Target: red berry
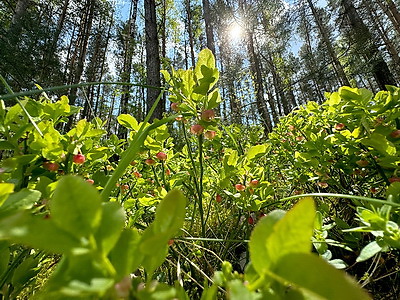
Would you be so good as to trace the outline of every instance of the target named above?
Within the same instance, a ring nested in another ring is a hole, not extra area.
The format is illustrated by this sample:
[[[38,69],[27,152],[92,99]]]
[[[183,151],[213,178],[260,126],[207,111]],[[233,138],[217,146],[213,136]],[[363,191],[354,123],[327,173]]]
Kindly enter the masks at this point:
[[[262,212],[259,214],[259,219],[260,219],[266,216],[266,214]]]
[[[166,175],[169,176],[171,175],[171,173],[170,169],[166,169],[165,172]]]
[[[174,242],[173,238],[172,240],[171,238],[168,242],[168,246],[172,246]]]
[[[145,160],[145,164],[150,165],[154,165],[156,163],[153,159],[149,158]]]
[[[298,136],[294,139],[297,141],[301,141],[305,138],[302,136]]]
[[[58,171],[59,167],[59,164],[54,162],[44,162],[43,165],[44,168],[52,172],[54,172]]]
[[[249,185],[250,187],[254,187],[258,186],[259,182],[258,180],[254,179],[250,181]]]
[[[244,191],[245,190],[245,186],[241,184],[235,184],[235,189],[238,191]]]
[[[158,152],[156,155],[156,156],[158,159],[163,161],[167,159],[167,154],[163,152]]]
[[[83,164],[85,161],[86,160],[84,155],[82,154],[77,154],[73,156],[73,162],[77,164]]]
[[[142,176],[142,174],[136,171],[134,171],[133,174],[136,178],[141,178]]]
[[[204,129],[204,127],[198,124],[194,124],[196,125],[192,125],[190,129],[190,131],[192,134],[199,135],[203,133]]]
[[[176,111],[174,112],[178,112],[180,109],[179,108],[179,104],[177,103],[171,103],[171,110]]]
[[[120,186],[122,193],[124,193],[129,189],[129,185],[125,184]]]
[[[345,124],[341,123],[339,123],[335,125],[335,129],[339,131],[344,129],[345,128]]]
[[[400,130],[396,130],[390,133],[390,135],[391,137],[396,139],[399,138],[400,138]]]
[[[88,182],[90,184],[94,184],[94,180],[92,179],[87,179],[86,182]]]
[[[132,166],[134,166],[138,163],[135,161],[131,161],[130,164]]]
[[[204,110],[201,114],[201,119],[204,121],[208,122],[214,119],[215,118],[215,114],[213,110],[211,109],[207,110]]]
[[[252,216],[249,216],[247,220],[250,225],[254,224],[254,220]]]
[[[216,132],[214,131],[208,131],[204,133],[204,135],[206,138],[211,140],[215,138],[216,134]]]
[[[289,125],[289,129],[290,131],[294,131],[295,129],[296,128],[292,125]]]
[[[378,192],[378,189],[374,187],[371,187],[370,190],[370,192],[374,194]]]
[[[217,194],[215,198],[216,202],[220,203],[222,200],[222,196],[219,194]]]
[[[400,178],[398,177],[392,177],[387,180],[391,183],[396,182],[400,182]]]

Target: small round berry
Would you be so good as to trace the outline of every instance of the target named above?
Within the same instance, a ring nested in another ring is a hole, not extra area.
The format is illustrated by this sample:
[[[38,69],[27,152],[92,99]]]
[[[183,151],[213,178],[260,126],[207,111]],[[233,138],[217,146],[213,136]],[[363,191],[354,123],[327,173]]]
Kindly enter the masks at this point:
[[[247,220],[247,222],[251,225],[253,225],[254,224],[254,220],[252,216],[249,216]]]
[[[179,105],[180,104],[173,102],[175,103],[171,103],[171,110],[176,111],[174,112],[178,112],[180,110]]]
[[[197,135],[201,135],[203,133],[204,129],[204,127],[203,126],[199,124],[196,124],[191,126],[190,131],[191,133]]]
[[[399,138],[400,138],[400,130],[396,130],[390,133],[390,135],[391,137],[396,139]]]
[[[218,203],[222,202],[222,196],[219,194],[217,194],[215,198],[215,201]]]
[[[44,168],[52,172],[54,172],[58,171],[59,167],[59,164],[54,162],[44,162],[43,165]]]
[[[238,191],[244,191],[245,190],[245,186],[241,184],[235,184],[235,189]]]
[[[136,178],[141,178],[142,176],[142,174],[137,171],[134,171],[133,174]]]
[[[82,154],[77,154],[73,156],[73,162],[77,164],[82,164],[84,163],[86,159],[84,155]]]
[[[92,179],[87,179],[86,182],[88,182],[90,184],[94,184],[94,180]]]
[[[207,109],[209,110],[204,110],[201,114],[201,119],[206,122],[208,122],[214,119],[215,118],[215,114],[213,110],[211,109]]]
[[[156,155],[157,159],[164,161],[167,159],[167,154],[163,152],[158,152]]]
[[[153,159],[149,158],[145,160],[145,164],[149,165],[150,166],[155,164],[156,163]]]
[[[341,123],[339,123],[335,125],[335,129],[338,131],[343,130],[345,128],[345,124]]]
[[[215,138],[216,134],[216,132],[211,130],[212,131],[208,131],[204,133],[204,135],[207,139],[211,140]]]
[[[254,187],[258,186],[259,182],[258,180],[254,179],[250,181],[249,185],[250,187]]]

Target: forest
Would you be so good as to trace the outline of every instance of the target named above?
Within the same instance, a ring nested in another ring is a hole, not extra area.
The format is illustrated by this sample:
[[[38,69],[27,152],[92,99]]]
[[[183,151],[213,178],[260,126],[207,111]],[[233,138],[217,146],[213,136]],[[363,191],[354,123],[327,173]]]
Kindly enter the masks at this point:
[[[400,39],[400,0],[207,0],[0,0],[0,299],[183,299],[325,299],[329,300],[400,299]]]

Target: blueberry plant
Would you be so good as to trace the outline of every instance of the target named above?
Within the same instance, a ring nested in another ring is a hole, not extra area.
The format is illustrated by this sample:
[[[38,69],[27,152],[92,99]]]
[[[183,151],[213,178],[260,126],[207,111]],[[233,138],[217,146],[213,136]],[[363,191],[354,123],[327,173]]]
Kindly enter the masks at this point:
[[[38,299],[370,299],[373,293],[395,294],[398,277],[400,238],[399,222],[400,190],[398,156],[400,149],[399,88],[391,87],[374,95],[368,90],[343,87],[337,92],[326,95],[327,101],[320,105],[312,101],[282,119],[267,137],[261,128],[222,124],[218,115],[218,107],[222,100],[216,84],[220,76],[212,53],[206,49],[199,53],[198,61],[194,69],[161,71],[167,84],[152,109],[166,91],[171,103],[171,112],[162,119],[149,122],[151,113],[141,122],[129,114],[119,115],[116,121],[129,132],[126,140],[103,131],[105,123],[98,118],[79,121],[67,132],[62,125],[80,108],[70,106],[66,95],[53,102],[43,90],[3,95],[0,106],[0,299],[33,298]],[[6,106],[9,99],[15,99],[16,105]]]

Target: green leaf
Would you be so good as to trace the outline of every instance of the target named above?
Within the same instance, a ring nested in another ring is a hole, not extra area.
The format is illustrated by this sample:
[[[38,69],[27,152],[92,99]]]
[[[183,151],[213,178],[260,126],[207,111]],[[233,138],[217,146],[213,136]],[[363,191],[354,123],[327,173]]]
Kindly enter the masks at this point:
[[[341,300],[345,299],[360,300],[364,300],[371,299],[368,294],[361,289],[356,283],[342,271],[336,269],[321,258],[311,253],[289,253],[280,259],[273,271],[273,276],[283,284],[290,285],[294,288],[298,288],[307,295],[309,299],[318,299]]]
[[[124,210],[118,203],[114,202],[108,202],[102,204],[102,217],[101,222],[96,232],[95,237],[99,247],[105,255],[110,251],[113,247],[118,240],[121,233],[124,227],[125,219],[125,214]]]
[[[111,251],[109,255],[110,260],[115,269],[117,276],[117,282],[125,276],[133,272],[138,268],[142,261],[143,256],[138,249],[140,240],[140,236],[136,229],[125,229],[121,234],[117,242],[114,247]]]
[[[212,109],[217,107],[222,101],[220,93],[218,88],[215,88],[208,96],[208,100],[207,109]]]
[[[157,208],[154,222],[144,231],[139,248],[144,257],[142,263],[148,273],[152,274],[157,267],[161,265],[165,258],[168,251],[168,240],[172,238],[175,233],[182,227],[184,221],[185,215],[186,199],[180,191],[176,190],[171,190],[160,203]]]
[[[10,212],[20,210],[29,209],[40,199],[41,195],[40,191],[34,190],[30,190],[25,188],[20,191],[12,194],[8,197],[0,208],[0,213],[6,212]]]
[[[266,246],[267,241],[273,232],[275,224],[285,216],[286,212],[281,210],[274,210],[266,216],[259,221],[257,225],[252,232],[250,240],[249,247],[250,255],[253,268],[260,274],[262,274],[269,269],[270,262],[267,263],[265,262],[268,257],[268,250]]]
[[[118,123],[127,128],[136,131],[140,130],[139,129],[139,125],[136,119],[132,116],[128,114],[122,114],[117,117],[117,119]]]
[[[33,216],[29,211],[22,211],[8,217],[0,219],[0,240],[4,239],[8,239],[16,243],[22,244],[54,253],[65,253],[69,252],[74,248],[82,247],[80,241],[70,234],[57,227],[51,218],[46,219],[40,216]]]
[[[250,147],[247,153],[247,159],[250,160],[251,160],[262,155],[266,153],[267,148],[265,144],[261,145],[258,145]]]
[[[229,299],[232,300],[242,300],[246,299],[247,300],[251,300],[262,299],[262,295],[254,292],[250,292],[245,286],[242,281],[241,281],[237,279],[235,280],[229,281],[228,286],[228,291]]]
[[[185,218],[186,199],[180,191],[175,189],[169,192],[157,207],[155,219],[152,225],[155,233],[160,233],[168,235],[172,235],[176,233],[182,226]],[[168,239],[171,237],[169,236]]]
[[[95,232],[95,229],[99,226],[101,218],[101,199],[99,194],[95,187],[86,182],[81,178],[73,176],[64,176],[59,181],[50,204],[50,209],[51,215],[55,223],[66,231],[79,238],[84,237],[88,237]]]
[[[1,278],[3,274],[7,271],[9,263],[10,257],[9,243],[5,241],[0,241],[0,278]]]
[[[14,271],[13,276],[11,282],[15,287],[20,287],[27,283],[32,278],[39,272],[39,269],[35,268],[38,266],[38,259],[36,259],[32,256],[28,256]]]
[[[369,146],[375,149],[382,154],[386,156],[392,156],[396,154],[396,147],[391,142],[386,139],[386,137],[378,133],[374,132],[369,138],[362,139],[360,142],[366,146]]]
[[[13,193],[14,189],[14,184],[8,183],[0,183],[0,212],[2,209],[1,207],[11,193]]]
[[[254,230],[251,236],[249,245],[250,251],[250,257],[254,267],[259,274],[262,275],[276,265],[279,259],[283,256],[290,253],[308,253],[311,249],[311,239],[313,232],[313,228],[315,217],[315,210],[312,198],[304,198],[282,217],[283,213],[279,211],[270,214],[261,220]]]
[[[356,260],[356,262],[361,262],[367,260],[372,257],[376,254],[380,252],[382,249],[382,247],[375,241],[373,241],[366,245],[361,251],[359,255]]]

